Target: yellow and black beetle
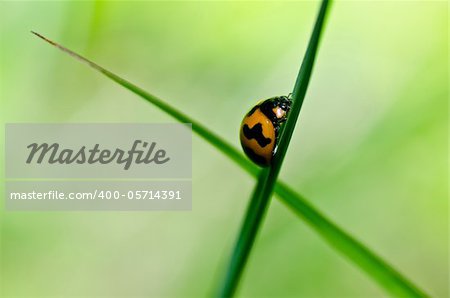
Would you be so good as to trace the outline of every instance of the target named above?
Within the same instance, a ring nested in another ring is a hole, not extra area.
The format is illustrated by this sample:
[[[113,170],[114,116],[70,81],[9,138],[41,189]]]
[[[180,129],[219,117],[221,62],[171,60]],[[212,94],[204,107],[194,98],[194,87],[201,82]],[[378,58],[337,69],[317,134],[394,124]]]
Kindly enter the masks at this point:
[[[270,165],[273,157],[277,150],[278,134],[281,124],[285,122],[291,105],[291,101],[288,96],[277,96],[260,102],[247,113],[242,122],[240,130],[240,140],[244,151],[251,160],[257,164],[264,167]]]

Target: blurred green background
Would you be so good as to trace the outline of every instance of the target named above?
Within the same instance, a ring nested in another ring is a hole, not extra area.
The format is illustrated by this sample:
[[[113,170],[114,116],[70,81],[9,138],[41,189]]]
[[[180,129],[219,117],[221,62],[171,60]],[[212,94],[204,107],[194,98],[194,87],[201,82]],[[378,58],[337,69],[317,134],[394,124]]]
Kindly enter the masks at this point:
[[[448,297],[448,174],[447,170],[448,64],[448,3],[435,1],[364,2],[344,1],[332,5],[307,96],[280,176],[325,213],[435,297]],[[205,124],[238,147],[238,129],[243,116],[258,100],[291,92],[316,14],[318,2],[2,2],[0,6],[1,38],[1,118],[4,122],[174,122],[171,118],[128,91],[34,37],[28,31],[35,30],[90,58],[165,100]],[[193,152],[193,212],[11,212],[1,211],[1,296],[101,296],[202,297],[212,294],[227,260],[255,181],[203,140],[194,135]],[[385,292],[354,265],[333,250],[301,220],[276,199],[272,203],[248,264],[239,291],[239,296],[356,297],[386,296]]]

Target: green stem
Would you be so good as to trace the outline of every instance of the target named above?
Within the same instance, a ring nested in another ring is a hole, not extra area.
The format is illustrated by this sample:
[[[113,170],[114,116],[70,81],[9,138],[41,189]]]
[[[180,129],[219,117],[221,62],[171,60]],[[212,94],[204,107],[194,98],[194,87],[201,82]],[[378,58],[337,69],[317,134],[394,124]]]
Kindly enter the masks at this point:
[[[395,297],[428,297],[428,295],[406,278],[399,272],[379,257],[368,248],[337,226],[337,225],[320,213],[304,199],[282,182],[278,182],[275,186],[275,193],[282,198],[282,202],[306,222],[324,238],[327,242],[344,256],[355,264],[387,290]]]
[[[292,104],[286,124],[280,133],[280,137],[277,152],[273,159],[272,165],[267,169],[263,170],[260,175],[251,199],[229,263],[225,277],[219,293],[219,297],[228,297],[233,296],[236,290],[241,276],[255,240],[257,233],[262,222],[268,206],[291,138],[300,112],[310,78],[319,42],[320,36],[322,31],[329,2],[328,0],[323,0],[316,21],[297,79],[294,88],[292,98]]]

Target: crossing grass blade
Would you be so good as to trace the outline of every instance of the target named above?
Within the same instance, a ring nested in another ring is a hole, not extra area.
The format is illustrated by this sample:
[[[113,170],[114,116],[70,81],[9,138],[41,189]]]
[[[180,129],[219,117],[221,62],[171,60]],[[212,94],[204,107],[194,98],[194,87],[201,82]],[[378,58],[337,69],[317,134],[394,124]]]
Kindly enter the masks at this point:
[[[235,292],[249,256],[258,231],[261,225],[272,195],[291,138],[298,118],[310,79],[313,66],[315,59],[320,38],[324,26],[326,13],[329,5],[329,0],[323,0],[321,4],[314,28],[293,90],[291,108],[285,125],[281,128],[277,152],[274,157],[270,167],[261,171],[256,185],[240,231],[224,278],[224,282],[220,289],[219,297],[228,297],[233,296]]]
[[[362,270],[382,287],[386,289],[394,297],[430,297],[423,290],[406,278],[397,270],[375,254],[375,253],[358,241],[320,213],[303,198],[288,186],[282,182],[278,181],[274,191],[276,195],[282,198],[282,202],[314,229],[327,242],[335,249],[352,262]]]
[[[283,183],[279,181],[276,182],[274,191],[283,202],[311,226],[328,242],[356,265],[368,273],[368,275],[392,293],[399,296],[410,296],[417,297],[426,296],[418,288],[385,262],[356,240],[330,220],[323,215],[300,195]],[[180,122],[185,123],[191,123],[193,131],[208,142],[218,150],[235,162],[244,170],[254,177],[258,177],[260,170],[252,163],[238,150],[201,124],[160,99],[141,88],[80,55],[64,47],[36,32],[30,31],[35,35],[74,58],[98,71],[113,81],[144,99],[162,110]]]

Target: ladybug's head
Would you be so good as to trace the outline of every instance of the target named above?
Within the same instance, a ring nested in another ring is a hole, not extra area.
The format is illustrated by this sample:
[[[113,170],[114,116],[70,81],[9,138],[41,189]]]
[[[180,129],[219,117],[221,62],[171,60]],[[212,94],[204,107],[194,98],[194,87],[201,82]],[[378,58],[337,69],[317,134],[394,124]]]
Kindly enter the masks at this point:
[[[264,114],[271,120],[275,127],[276,130],[278,125],[285,121],[288,111],[289,111],[291,102],[289,98],[285,96],[277,96],[279,97],[274,97],[267,100],[263,102],[263,103],[260,107]]]
[[[286,96],[279,96],[281,97],[277,97],[275,101],[276,101],[276,106],[280,107],[282,109],[287,113],[290,109],[291,104],[291,100]]]

